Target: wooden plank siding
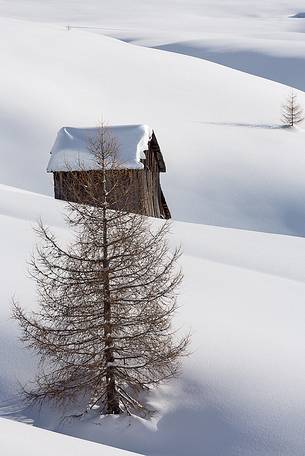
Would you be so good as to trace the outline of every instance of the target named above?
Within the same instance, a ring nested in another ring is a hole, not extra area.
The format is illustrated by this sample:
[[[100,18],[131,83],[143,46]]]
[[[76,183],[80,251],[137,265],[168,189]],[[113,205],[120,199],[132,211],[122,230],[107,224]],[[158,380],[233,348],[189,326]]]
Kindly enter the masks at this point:
[[[155,137],[146,153],[145,151],[146,159],[142,161],[145,169],[131,169],[111,170],[107,171],[107,180],[108,190],[113,187],[115,182],[119,182],[119,185],[109,194],[109,207],[113,209],[123,209],[132,212],[154,217],[168,219],[172,217],[165,200],[160,184],[160,167],[165,172],[165,165],[162,158],[161,163],[156,150],[159,147]],[[66,171],[54,172],[54,188],[55,198],[62,200],[90,204],[101,199],[102,193],[102,173],[96,169],[89,171]],[[87,179],[94,182],[94,196],[87,193],[85,184]],[[127,196],[126,189],[129,189]]]

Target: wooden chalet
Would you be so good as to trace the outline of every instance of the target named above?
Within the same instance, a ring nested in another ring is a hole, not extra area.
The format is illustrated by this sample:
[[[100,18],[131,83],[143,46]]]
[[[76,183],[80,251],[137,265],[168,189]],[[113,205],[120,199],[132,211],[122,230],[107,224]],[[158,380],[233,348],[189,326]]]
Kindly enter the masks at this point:
[[[105,127],[118,146],[118,158],[122,165],[118,170],[108,170],[108,182],[114,180],[119,183],[109,201],[110,209],[123,209],[132,212],[154,217],[167,219],[172,218],[160,184],[160,173],[166,172],[166,166],[154,131],[146,125],[128,125],[122,126]],[[98,133],[98,128],[76,128],[66,127],[59,130],[56,140],[52,149],[47,171],[53,173],[55,198],[60,200],[71,201],[89,204],[94,204],[81,187],[75,193],[75,185],[86,185],[86,179],[93,178],[98,192],[102,187],[102,172],[98,168],[94,155],[90,150],[89,143]],[[132,197],[124,198],[126,187],[132,193]]]

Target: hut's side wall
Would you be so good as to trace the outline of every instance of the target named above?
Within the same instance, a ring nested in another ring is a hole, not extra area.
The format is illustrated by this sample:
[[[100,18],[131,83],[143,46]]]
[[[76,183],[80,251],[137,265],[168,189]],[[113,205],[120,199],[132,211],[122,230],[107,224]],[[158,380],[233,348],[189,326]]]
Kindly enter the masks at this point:
[[[171,217],[170,213],[160,186],[160,165],[152,142],[146,152],[146,159],[143,161],[144,169],[133,169],[111,170],[107,171],[107,182],[108,190],[115,188],[110,194],[108,200],[109,204],[112,209],[123,209],[132,212],[154,217],[167,219]],[[55,198],[63,200],[89,204],[96,204],[101,201],[102,193],[102,173],[99,171],[90,171],[72,172],[54,172],[54,186]]]
[[[147,192],[151,189],[152,193],[152,200],[151,202],[153,206],[152,211],[159,214],[155,217],[158,217],[166,219],[170,219],[171,215],[161,188],[160,179],[160,169],[159,164],[157,160],[156,155],[152,148],[148,148],[150,149],[146,153],[146,159],[144,164],[144,168],[146,172],[146,178]]]
[[[142,170],[116,170],[107,172],[107,184],[109,191],[115,184],[120,183],[116,187],[110,194],[108,200],[109,204],[112,209],[123,209],[132,212],[160,218],[168,218],[164,212],[162,202],[162,193],[159,180],[159,172],[156,172],[155,165],[152,159],[152,170],[146,167]],[[96,204],[97,201],[101,201],[102,191],[102,174],[98,171],[87,171],[83,172],[54,172],[54,182],[55,198],[67,201],[71,201],[88,204]],[[89,182],[94,185],[85,186]],[[91,189],[89,193],[88,188]]]

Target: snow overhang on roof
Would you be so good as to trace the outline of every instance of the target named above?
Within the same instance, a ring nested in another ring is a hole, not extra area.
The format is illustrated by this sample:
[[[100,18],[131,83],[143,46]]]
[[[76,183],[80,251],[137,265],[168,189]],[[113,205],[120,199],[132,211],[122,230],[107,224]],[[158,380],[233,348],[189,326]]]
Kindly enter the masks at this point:
[[[51,151],[51,155],[46,172],[66,171],[91,170],[98,169],[98,165],[95,159],[94,153],[89,150],[90,141],[94,140],[100,128],[82,128],[64,127],[59,130],[56,140]],[[129,169],[143,169],[143,164],[141,160],[145,159],[145,152],[149,147],[149,143],[153,137],[159,152],[158,160],[162,159],[163,166],[165,171],[165,167],[159,147],[152,130],[148,125],[123,125],[119,126],[104,127],[109,136],[114,139],[118,147],[118,160],[122,163],[122,167]]]

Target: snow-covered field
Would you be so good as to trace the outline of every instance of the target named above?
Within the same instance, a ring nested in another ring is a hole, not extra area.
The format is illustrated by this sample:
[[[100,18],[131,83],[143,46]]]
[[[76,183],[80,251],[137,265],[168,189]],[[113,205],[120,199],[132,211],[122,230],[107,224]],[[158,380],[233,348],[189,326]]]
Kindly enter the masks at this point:
[[[112,448],[61,435],[39,429],[26,427],[22,424],[6,420],[0,419],[1,439],[1,454],[11,456],[19,455],[28,456],[41,456],[42,452],[46,456],[53,456],[55,453],[67,456],[81,456],[85,454],[91,456],[100,456],[101,454],[107,456],[137,456],[133,453]]]
[[[136,44],[169,50],[206,59],[305,90],[305,43],[304,39],[305,25],[305,5],[303,0],[153,0],[114,0],[110,2],[94,0],[89,0],[85,3],[81,0],[50,1],[30,0],[1,0],[0,5],[0,15],[49,23],[84,27],[86,31],[112,36]]]
[[[26,382],[33,374],[35,364],[30,355],[18,344],[16,324],[10,320],[10,298],[13,294],[27,308],[33,307],[36,298],[33,284],[25,275],[27,258],[35,241],[32,227],[39,216],[56,228],[59,235],[63,233],[62,204],[49,198],[1,186],[0,212],[6,214],[0,217],[1,259],[5,267],[2,272],[0,353],[1,357],[1,415],[31,423],[38,426],[148,455],[243,455],[271,455],[300,456],[304,454],[305,413],[304,408],[304,352],[305,336],[304,329],[305,309],[303,296],[305,292],[304,274],[305,239],[301,238],[235,230],[178,222],[174,223],[172,240],[174,244],[182,243],[184,254],[182,260],[185,279],[179,302],[181,308],[176,323],[193,332],[192,356],[186,361],[182,378],[153,393],[151,403],[160,411],[150,424],[136,419],[67,421],[63,423],[54,410],[43,409],[38,413],[31,410],[22,410],[16,397],[17,381]]]
[[[280,128],[280,107],[290,90],[286,86],[209,62],[205,58],[305,90],[304,3],[298,0],[267,1],[228,0],[112,0],[69,0],[1,0],[0,5],[1,70],[0,79],[0,248],[1,255],[0,320],[0,415],[78,437],[148,455],[303,456],[305,451],[304,335],[305,247],[305,232],[305,126],[290,131]],[[28,308],[35,306],[35,289],[26,275],[26,261],[33,247],[32,224],[41,216],[63,236],[62,205],[45,195],[52,195],[52,182],[45,170],[57,131],[63,126],[94,127],[102,117],[110,124],[147,124],[154,128],[169,171],[162,178],[165,195],[174,218],[172,243],[182,243],[185,279],[180,298],[179,324],[193,329],[193,354],[186,362],[182,378],[154,392],[151,400],[161,412],[150,424],[134,419],[61,423],[54,410],[23,410],[15,396],[18,381],[24,382],[33,375],[34,360],[18,343],[16,325],[10,319],[10,299],[13,294]],[[5,455],[36,454],[55,447],[59,453],[123,455],[120,451],[74,440],[6,420],[0,420],[0,448]],[[305,105],[305,93],[299,92],[299,100]]]
[[[289,93],[287,87],[195,58],[136,46],[103,36],[77,29],[68,31],[62,26],[27,22],[0,17],[1,56],[2,62],[0,93],[1,106],[0,121],[2,128],[0,138],[0,182],[10,185],[48,194],[52,193],[51,178],[45,174],[49,153],[57,132],[63,126],[85,127],[95,126],[101,117],[111,124],[148,124],[154,129],[165,157],[169,173],[163,177],[164,188],[174,219],[183,221],[298,235],[305,234],[304,216],[305,184],[303,173],[305,166],[304,143],[305,134],[302,129],[290,131],[280,128],[280,108]],[[300,100],[305,101],[305,96],[300,92]]]

